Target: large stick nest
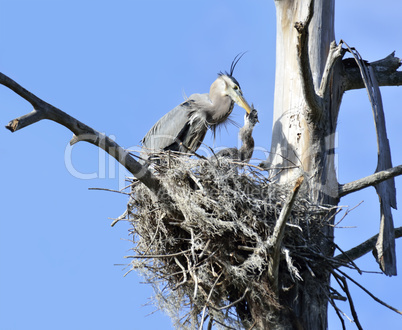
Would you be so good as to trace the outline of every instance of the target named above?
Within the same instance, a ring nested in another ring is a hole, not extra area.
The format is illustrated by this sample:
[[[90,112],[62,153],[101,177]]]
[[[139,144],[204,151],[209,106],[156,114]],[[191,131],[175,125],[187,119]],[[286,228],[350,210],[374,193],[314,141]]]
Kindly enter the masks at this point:
[[[272,247],[269,243],[276,221],[291,187],[274,183],[267,177],[268,173],[247,165],[241,168],[226,158],[201,159],[179,156],[169,153],[162,153],[160,162],[154,169],[167,191],[173,203],[168,205],[158,200],[144,185],[137,181],[133,182],[128,211],[134,243],[131,268],[140,270],[148,282],[154,286],[158,306],[174,319],[177,327],[192,328],[199,327],[210,316],[207,322],[239,328],[249,325],[249,304],[254,301],[267,303],[273,308],[281,308],[270,286],[267,271]],[[306,268],[306,249],[320,249],[310,242],[319,240],[321,226],[326,225],[331,213],[329,208],[310,204],[304,193],[300,191],[290,216],[282,243],[279,283],[279,287],[289,287],[302,280],[300,273]],[[320,265],[309,260],[309,270]]]

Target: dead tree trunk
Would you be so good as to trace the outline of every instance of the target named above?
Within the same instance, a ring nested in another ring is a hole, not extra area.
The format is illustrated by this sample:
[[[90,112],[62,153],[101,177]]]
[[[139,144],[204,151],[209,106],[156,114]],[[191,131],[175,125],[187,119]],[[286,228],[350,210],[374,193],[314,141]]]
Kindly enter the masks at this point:
[[[302,171],[306,176],[311,201],[318,204],[337,205],[338,201],[337,192],[338,186],[334,166],[334,150],[336,122],[342,95],[338,77],[339,70],[334,69],[340,65],[341,49],[330,42],[334,41],[334,0],[320,0],[308,2],[288,0],[290,1],[275,1],[277,14],[276,82],[275,87],[274,118],[271,152],[271,156],[268,162],[272,168],[288,167],[295,164],[300,168],[278,174],[282,183],[291,180]],[[313,277],[306,268],[303,276],[303,282],[280,296],[281,303],[290,308],[301,326],[311,329],[325,329],[327,324],[327,302],[326,287],[329,283],[329,274],[324,272]],[[324,255],[333,255],[333,232],[332,227],[327,226],[325,234],[328,240],[319,243]],[[283,317],[285,327],[287,317]],[[317,279],[322,286],[317,286]]]
[[[338,205],[339,200],[338,185],[335,170],[334,156],[335,136],[338,115],[343,94],[349,87],[349,79],[345,79],[347,74],[341,60],[345,52],[335,41],[334,26],[334,12],[335,0],[314,0],[307,2],[299,0],[276,0],[277,30],[275,101],[271,153],[264,165],[276,169],[279,182],[285,183],[293,180],[302,172],[306,179],[310,201],[320,205]],[[290,289],[279,293],[279,301],[286,308],[280,312],[276,321],[277,327],[283,329],[301,328],[310,329],[326,329],[327,325],[328,288],[330,284],[330,271],[324,268],[318,273],[305,268],[302,274],[303,279]],[[334,251],[333,234],[333,226],[326,226],[322,229],[323,239],[318,242],[309,242],[319,247],[319,253],[326,257],[331,257]],[[268,326],[263,313],[259,312],[257,323],[262,328]],[[390,266],[388,275],[393,275],[396,271],[393,257]],[[288,168],[293,166],[295,169],[281,172],[280,168]],[[393,228],[391,215],[391,240],[393,245]]]

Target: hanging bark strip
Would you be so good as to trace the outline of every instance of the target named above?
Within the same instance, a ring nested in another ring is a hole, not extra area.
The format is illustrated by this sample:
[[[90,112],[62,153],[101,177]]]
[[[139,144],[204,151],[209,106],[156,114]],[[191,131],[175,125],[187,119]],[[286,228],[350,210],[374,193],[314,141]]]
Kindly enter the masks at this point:
[[[374,186],[379,197],[381,214],[380,229],[377,243],[374,252],[376,259],[384,273],[389,276],[397,275],[396,264],[395,241],[393,220],[391,208],[396,209],[396,192],[394,178],[381,182]],[[361,75],[367,91],[373,112],[377,138],[378,160],[376,172],[392,168],[391,152],[386,130],[385,119],[380,89],[373,68],[365,63],[360,55],[355,49],[351,49],[345,42],[343,42],[354,58],[360,70]]]

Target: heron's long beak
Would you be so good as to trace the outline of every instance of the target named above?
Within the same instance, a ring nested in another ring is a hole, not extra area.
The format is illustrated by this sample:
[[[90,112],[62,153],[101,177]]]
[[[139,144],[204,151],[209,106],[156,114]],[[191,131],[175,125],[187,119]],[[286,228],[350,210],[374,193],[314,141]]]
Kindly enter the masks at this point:
[[[236,98],[235,102],[241,107],[244,108],[247,113],[250,114],[251,110],[251,108],[250,106],[242,95],[236,93]]]

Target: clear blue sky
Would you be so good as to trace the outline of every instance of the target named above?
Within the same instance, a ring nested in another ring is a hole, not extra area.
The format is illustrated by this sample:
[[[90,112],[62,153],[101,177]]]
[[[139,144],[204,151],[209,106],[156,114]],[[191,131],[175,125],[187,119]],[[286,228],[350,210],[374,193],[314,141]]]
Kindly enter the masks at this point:
[[[259,109],[260,123],[255,130],[256,146],[269,150],[271,132],[275,60],[275,9],[273,0],[233,1],[156,1],[0,0],[0,70],[39,96],[101,132],[115,136],[118,143],[127,148],[136,146],[155,121],[183,100],[183,94],[207,92],[217,73],[229,69],[233,56],[248,50],[235,71],[247,100]],[[172,329],[170,319],[159,312],[147,317],[155,308],[142,306],[152,294],[151,287],[140,283],[142,279],[134,272],[124,278],[123,256],[129,254],[128,225],[122,222],[111,228],[111,219],[124,212],[127,196],[107,192],[87,190],[92,187],[120,189],[125,172],[95,147],[82,142],[69,151],[71,132],[53,122],[43,121],[13,134],[0,127],[1,153],[0,187],[1,191],[0,246],[0,330],[38,329],[42,330],[87,329]],[[390,0],[375,2],[338,0],[336,12],[336,39],[343,38],[369,61],[383,58],[394,50],[402,57],[402,46],[400,34],[401,2]],[[346,93],[339,120],[338,159],[339,182],[345,183],[373,173],[377,160],[375,131],[370,107],[365,90]],[[341,200],[340,204],[352,207],[364,200],[342,223],[346,228],[336,230],[336,243],[347,249],[374,235],[379,228],[379,205],[374,189],[368,189]],[[364,329],[398,329],[402,323],[402,317],[373,302],[366,294],[350,284]],[[400,148],[402,115],[401,109],[402,95],[399,87],[382,88],[394,166],[402,163],[402,152]],[[379,274],[353,275],[357,279],[380,298],[401,309],[402,277],[388,278]],[[0,120],[2,128],[10,120],[31,110],[30,105],[0,85]],[[209,135],[204,142],[218,146],[236,146],[238,129],[229,125],[213,143]],[[357,262],[363,270],[377,271],[378,267],[370,254]],[[340,324],[331,310],[330,330],[339,329]],[[244,110],[235,107],[234,119],[242,124]],[[397,178],[398,201],[401,205],[402,179]],[[395,226],[401,226],[401,211],[394,213]],[[402,263],[401,242],[397,242],[397,252]],[[66,160],[65,153],[71,152],[71,164]],[[349,316],[348,306],[340,304]],[[349,330],[355,327],[346,321]]]

